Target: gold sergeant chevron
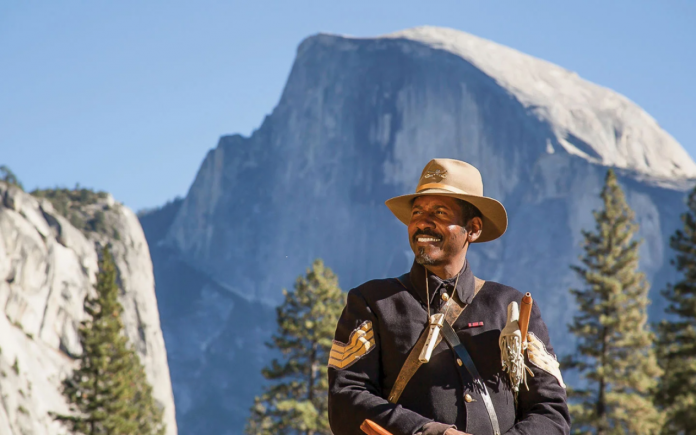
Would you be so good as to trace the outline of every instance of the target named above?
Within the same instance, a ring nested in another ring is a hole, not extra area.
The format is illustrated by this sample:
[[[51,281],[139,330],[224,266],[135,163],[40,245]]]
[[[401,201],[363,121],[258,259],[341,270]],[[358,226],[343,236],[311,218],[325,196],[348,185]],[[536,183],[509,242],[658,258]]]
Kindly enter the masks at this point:
[[[334,340],[329,357],[328,366],[338,369],[343,369],[350,366],[362,357],[371,351],[375,346],[374,334],[371,321],[365,321],[357,328],[351,332],[348,343],[344,343]]]

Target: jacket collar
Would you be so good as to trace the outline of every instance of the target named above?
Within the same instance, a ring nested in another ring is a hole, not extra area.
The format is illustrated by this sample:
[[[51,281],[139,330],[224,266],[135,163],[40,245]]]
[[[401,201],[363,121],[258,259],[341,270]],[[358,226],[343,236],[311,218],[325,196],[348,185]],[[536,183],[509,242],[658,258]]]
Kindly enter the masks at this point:
[[[466,260],[460,273],[456,291],[461,301],[469,305],[474,297],[475,282],[475,278],[470,268],[467,260]],[[419,264],[414,260],[409,276],[412,285],[415,290],[417,296],[425,303],[427,303],[426,294],[425,275],[426,271],[425,267]],[[456,280],[456,276],[448,280],[444,280],[433,274],[428,271],[428,286],[431,299],[440,291],[445,292],[451,295]]]

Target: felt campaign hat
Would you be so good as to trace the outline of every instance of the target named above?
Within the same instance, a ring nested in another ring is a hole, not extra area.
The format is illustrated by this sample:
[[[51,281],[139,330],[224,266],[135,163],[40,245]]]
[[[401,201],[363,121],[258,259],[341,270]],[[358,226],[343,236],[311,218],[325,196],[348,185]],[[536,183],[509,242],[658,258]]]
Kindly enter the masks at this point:
[[[451,159],[437,158],[430,161],[423,170],[416,188],[415,193],[395,197],[385,201],[386,205],[401,222],[408,225],[411,218],[411,210],[414,199],[420,196],[431,195],[452,197],[468,202],[477,208],[482,215],[483,227],[481,236],[475,242],[487,242],[498,238],[506,231],[508,222],[506,210],[500,202],[492,198],[483,196],[483,185],[480,172],[470,164],[462,161]]]

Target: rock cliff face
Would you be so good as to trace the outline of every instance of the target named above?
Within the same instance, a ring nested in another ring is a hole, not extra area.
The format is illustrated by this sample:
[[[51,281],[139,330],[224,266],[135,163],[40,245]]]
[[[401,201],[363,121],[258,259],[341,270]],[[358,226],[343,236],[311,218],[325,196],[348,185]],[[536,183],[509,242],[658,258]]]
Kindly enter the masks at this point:
[[[409,269],[412,259],[404,228],[382,203],[392,196],[412,192],[424,163],[435,156],[466,160],[482,170],[485,194],[501,200],[511,216],[508,233],[499,240],[473,247],[469,256],[476,276],[533,292],[549,326],[555,347],[563,354],[573,348],[566,327],[575,305],[567,289],[580,284],[569,268],[580,254],[581,230],[593,228],[592,210],[600,206],[598,195],[608,166],[616,168],[639,222],[643,239],[641,265],[653,284],[651,314],[659,317],[662,307],[657,291],[673,277],[667,241],[679,222],[685,191],[696,174],[696,166],[679,144],[646,113],[622,95],[583,80],[573,72],[459,31],[424,27],[375,38],[353,38],[324,34],[307,38],[301,45],[279,104],[251,137],[225,136],[206,157],[187,196],[167,216],[168,232],[157,239],[158,251],[153,251],[156,273],[174,259],[215,285],[217,294],[248,303],[250,310],[280,302],[281,292],[318,256],[336,271],[345,290],[369,279],[398,275]],[[232,331],[228,323],[242,313],[232,310],[223,312],[202,293],[178,285],[170,273],[168,288],[159,287],[161,300],[191,296],[183,317],[194,319],[213,311],[221,319],[193,329],[213,328],[216,337],[230,336],[228,341],[207,342],[206,353],[225,356],[218,367],[241,361],[243,355],[230,353],[238,339],[262,348],[261,334],[252,339],[246,330]],[[177,407],[203,392],[195,383],[184,380],[183,373],[203,367],[202,363],[190,365],[190,352],[170,356]],[[242,407],[241,395],[219,388],[213,390],[236,405],[228,409],[228,425],[218,433],[239,433],[251,402],[251,393]],[[233,383],[259,372],[258,366],[218,376]],[[179,415],[181,427],[198,428],[205,424],[201,418],[185,412]],[[248,319],[247,327],[258,331],[260,315]],[[176,335],[164,320],[165,338]],[[163,319],[170,315],[162,302]]]
[[[158,403],[163,406],[168,435],[175,435],[177,430],[167,357],[160,325],[149,250],[141,227],[134,213],[114,200],[110,195],[95,196],[83,206],[72,210],[76,218],[92,224],[94,231],[80,231],[45,198],[40,199],[0,182],[0,316],[0,435],[42,435],[65,433],[65,429],[53,421],[48,412],[67,413],[68,407],[60,392],[60,382],[74,367],[74,356],[82,352],[76,331],[84,316],[83,305],[84,297],[94,284],[97,267],[97,245],[111,243],[123,293],[119,300],[124,307],[123,320],[128,337],[138,352]]]

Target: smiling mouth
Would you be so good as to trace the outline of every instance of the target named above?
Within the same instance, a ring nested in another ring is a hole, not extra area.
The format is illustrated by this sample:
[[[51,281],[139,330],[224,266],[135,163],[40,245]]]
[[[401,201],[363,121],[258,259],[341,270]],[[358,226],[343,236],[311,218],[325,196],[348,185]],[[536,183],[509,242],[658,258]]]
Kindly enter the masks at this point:
[[[441,238],[439,238],[431,236],[418,236],[415,238],[417,243],[436,243],[441,241]]]

